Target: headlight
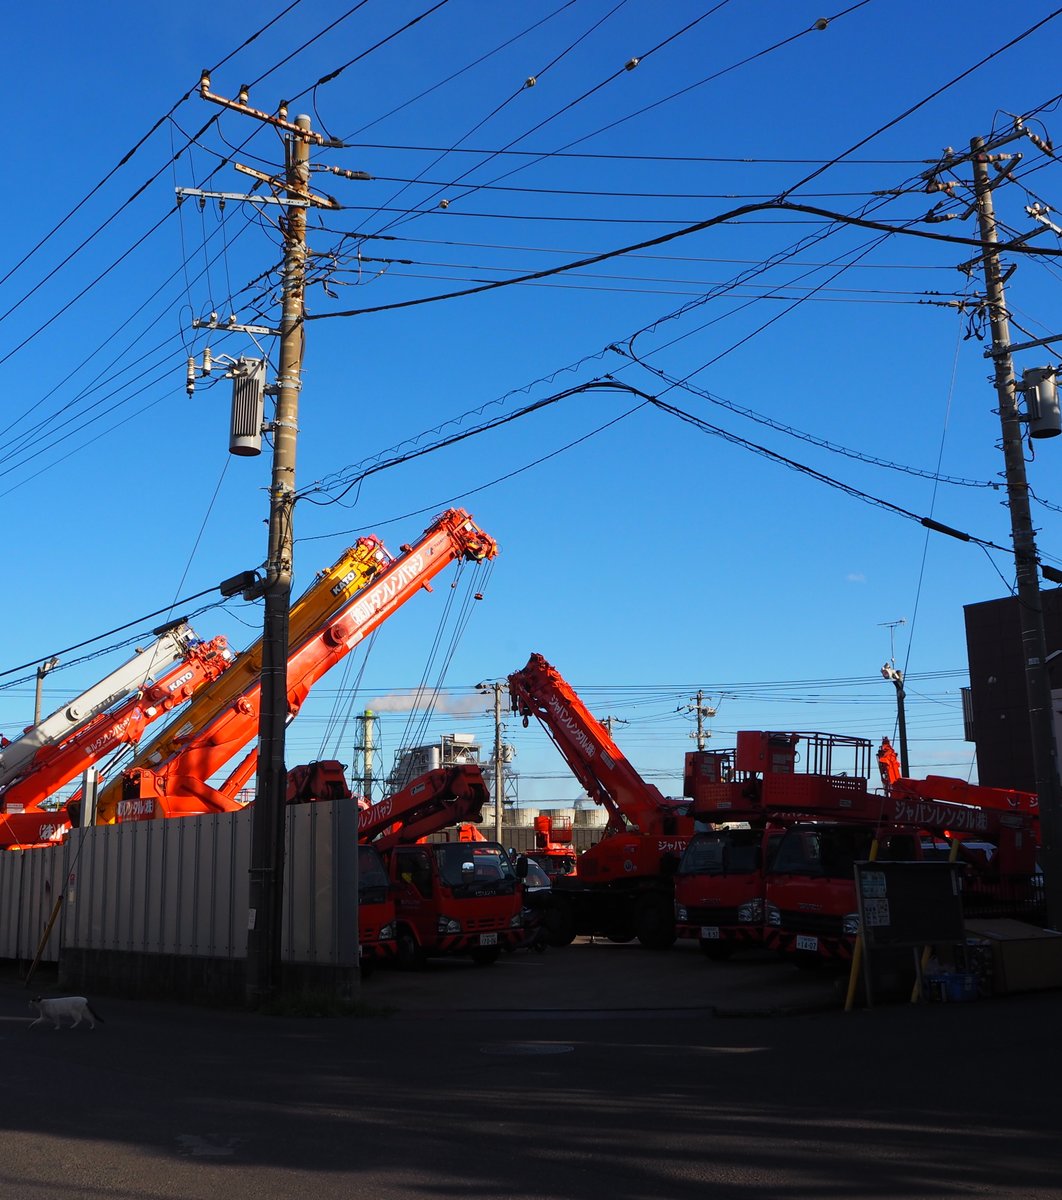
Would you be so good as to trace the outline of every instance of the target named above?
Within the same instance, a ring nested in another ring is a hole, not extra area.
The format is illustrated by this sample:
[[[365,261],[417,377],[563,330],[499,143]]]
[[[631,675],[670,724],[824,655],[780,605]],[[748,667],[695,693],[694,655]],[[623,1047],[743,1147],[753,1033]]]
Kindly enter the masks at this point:
[[[393,924],[386,924],[379,930],[379,940],[384,941],[395,939],[395,928]]]
[[[860,929],[859,913],[849,913],[844,916],[842,922],[842,931],[844,935],[849,936],[859,935]]]
[[[461,931],[461,925],[459,920],[442,915],[437,918],[437,932],[441,934],[459,934]]]
[[[524,919],[523,912],[515,914],[510,918],[510,928],[518,928],[522,926]]]
[[[781,910],[775,905],[769,902],[765,904],[766,922],[769,926],[781,927]]]
[[[763,921],[764,906],[762,898],[757,898],[740,905],[737,910],[737,918],[739,922],[746,923],[757,923]]]
[[[675,917],[676,921],[684,923],[688,921],[688,909],[683,905],[676,903],[675,908]]]

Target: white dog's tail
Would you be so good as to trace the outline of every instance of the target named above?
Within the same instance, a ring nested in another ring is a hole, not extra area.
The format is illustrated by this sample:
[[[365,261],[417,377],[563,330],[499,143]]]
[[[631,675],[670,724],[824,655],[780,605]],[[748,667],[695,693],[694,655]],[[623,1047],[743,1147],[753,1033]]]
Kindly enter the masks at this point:
[[[86,1003],[87,1010],[93,1018],[101,1023],[106,1023],[102,1017],[94,1010],[90,1004]]]

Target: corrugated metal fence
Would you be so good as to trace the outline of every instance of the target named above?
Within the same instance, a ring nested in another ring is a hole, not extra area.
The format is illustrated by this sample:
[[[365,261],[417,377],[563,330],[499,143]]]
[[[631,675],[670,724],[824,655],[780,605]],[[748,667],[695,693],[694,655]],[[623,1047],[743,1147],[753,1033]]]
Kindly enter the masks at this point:
[[[55,848],[0,854],[0,959],[32,959],[57,899],[64,896],[60,917],[41,959],[56,963],[63,948],[223,959],[245,959],[252,813],[247,812],[132,823],[73,831],[67,843]],[[347,964],[357,961],[357,933],[353,918],[356,811],[352,800],[293,806],[287,813],[285,904],[282,953],[285,962]]]

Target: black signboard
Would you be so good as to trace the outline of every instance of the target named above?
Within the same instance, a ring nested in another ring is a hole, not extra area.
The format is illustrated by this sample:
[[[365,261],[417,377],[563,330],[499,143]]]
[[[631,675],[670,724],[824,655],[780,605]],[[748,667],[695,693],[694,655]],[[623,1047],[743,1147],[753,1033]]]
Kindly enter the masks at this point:
[[[950,862],[875,862],[855,863],[855,878],[860,920],[866,951],[881,948],[919,947],[937,943],[961,943],[965,939],[958,865]]]

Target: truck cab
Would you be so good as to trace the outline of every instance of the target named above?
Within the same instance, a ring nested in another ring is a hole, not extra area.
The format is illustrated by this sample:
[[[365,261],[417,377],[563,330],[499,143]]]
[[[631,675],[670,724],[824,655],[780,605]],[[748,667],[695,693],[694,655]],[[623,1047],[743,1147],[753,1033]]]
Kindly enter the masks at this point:
[[[517,947],[522,939],[523,888],[507,851],[498,842],[451,841],[396,845],[389,853],[389,872],[396,903],[398,965],[413,968],[431,956],[466,955],[482,966],[495,962],[502,949]]]
[[[720,828],[698,833],[691,839],[680,861],[675,879],[675,915],[677,936],[696,940],[709,958],[721,960],[740,950],[763,946],[765,873],[784,834],[784,829],[777,825],[744,823],[743,827]]]
[[[921,839],[914,830],[876,829],[871,823],[803,822],[791,825],[780,842],[766,876],[765,899],[765,932],[767,945],[800,965],[850,962],[860,927],[854,881],[854,863],[867,861],[876,835],[878,842],[878,861],[917,861],[922,859]]]
[[[396,931],[396,907],[387,870],[379,854],[370,845],[359,845],[358,868],[359,939],[361,972],[365,977],[381,962],[394,958],[397,950]]]

